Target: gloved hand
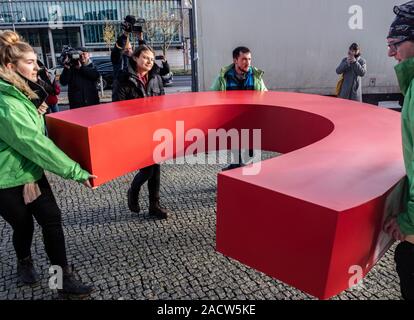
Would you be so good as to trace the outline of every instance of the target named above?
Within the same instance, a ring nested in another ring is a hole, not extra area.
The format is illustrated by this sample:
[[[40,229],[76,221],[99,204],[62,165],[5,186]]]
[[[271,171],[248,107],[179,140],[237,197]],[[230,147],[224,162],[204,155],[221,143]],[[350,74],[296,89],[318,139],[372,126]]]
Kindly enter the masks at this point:
[[[118,38],[116,42],[117,47],[121,49],[124,49],[127,41],[128,36],[124,33],[122,34],[118,37]]]

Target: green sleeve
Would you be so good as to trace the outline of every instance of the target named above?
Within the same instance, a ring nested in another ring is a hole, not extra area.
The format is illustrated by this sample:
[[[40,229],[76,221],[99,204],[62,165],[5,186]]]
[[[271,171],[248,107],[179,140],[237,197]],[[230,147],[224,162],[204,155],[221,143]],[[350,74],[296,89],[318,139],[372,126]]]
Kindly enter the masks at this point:
[[[398,224],[402,232],[406,235],[414,235],[414,186],[412,183],[408,191],[408,201],[406,207],[406,208],[398,217]],[[409,174],[408,171],[407,174]]]
[[[210,86],[210,91],[223,91],[220,84],[220,77],[217,77],[214,81],[211,87]]]
[[[4,108],[0,114],[0,138],[23,156],[33,162],[40,167],[46,170],[54,173],[66,179],[71,179],[79,182],[83,182],[89,178],[89,173],[81,168],[79,164],[72,160],[62,151],[47,137],[43,133],[30,118],[25,109],[20,110],[10,106],[5,110]]]
[[[403,234],[408,235],[414,235],[414,228],[413,211],[412,207],[414,202],[410,201],[409,207],[411,207],[412,208],[407,210],[409,211],[403,213],[398,216],[398,224]]]
[[[261,84],[260,85],[261,91],[268,91],[268,90],[265,84],[263,79],[261,79]]]
[[[404,206],[404,210],[398,217],[398,224],[402,232],[406,235],[414,235],[414,190],[413,175],[414,161],[413,159],[409,159],[410,163],[405,163],[406,172],[408,179],[411,183],[408,183],[408,187],[406,199],[406,205]],[[403,135],[402,139],[403,139],[404,148],[413,148],[411,139],[414,132],[414,122],[409,119],[404,119],[405,117],[403,115],[402,129]],[[406,104],[404,104],[404,108],[406,108],[406,111],[411,110],[411,106],[407,105],[412,101],[409,94],[406,98]],[[411,157],[404,155],[405,161]],[[411,150],[411,154],[413,154],[414,150]]]

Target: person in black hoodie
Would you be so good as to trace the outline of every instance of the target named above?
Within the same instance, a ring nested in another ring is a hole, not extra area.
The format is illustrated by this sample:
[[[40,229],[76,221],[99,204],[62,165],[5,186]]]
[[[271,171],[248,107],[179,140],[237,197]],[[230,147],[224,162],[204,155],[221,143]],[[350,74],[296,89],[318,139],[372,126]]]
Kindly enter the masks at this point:
[[[161,77],[158,71],[155,67],[154,52],[149,46],[141,45],[134,52],[128,61],[128,66],[127,70],[121,70],[116,81],[113,96],[113,101],[119,101],[163,95],[165,94]],[[143,184],[148,181],[149,197],[149,214],[157,218],[165,219],[169,216],[167,210],[161,207],[159,202],[160,198],[160,164],[155,164],[141,169],[137,175],[135,176],[127,195],[129,209],[133,212],[140,213],[140,208],[138,200],[140,190]]]
[[[68,94],[70,109],[80,108],[81,107],[99,104],[99,99],[98,90],[96,84],[100,76],[98,71],[89,58],[89,54],[86,48],[78,48],[82,53],[79,60],[77,61],[76,65],[71,65],[68,58],[64,64],[64,69],[60,77],[60,84],[64,86],[68,84]]]

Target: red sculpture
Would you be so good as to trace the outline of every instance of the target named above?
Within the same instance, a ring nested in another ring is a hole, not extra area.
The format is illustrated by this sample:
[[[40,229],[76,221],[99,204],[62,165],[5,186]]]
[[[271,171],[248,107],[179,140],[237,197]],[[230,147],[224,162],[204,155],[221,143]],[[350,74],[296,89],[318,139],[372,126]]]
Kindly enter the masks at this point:
[[[184,121],[186,129],[198,128],[207,134],[208,129],[262,129],[262,149],[284,153],[279,157],[263,161],[259,175],[246,176],[238,169],[218,174],[217,221],[217,250],[226,255],[315,296],[324,299],[334,296],[362,279],[389,247],[393,241],[381,232],[384,217],[399,210],[400,185],[405,175],[402,153],[399,113],[347,100],[305,94],[249,91],[245,92],[213,92],[172,95],[112,103],[48,115],[47,120],[50,135],[57,145],[99,178],[94,182],[96,186],[132,171],[153,164],[153,150],[160,142],[153,139],[154,132],[161,127],[175,132],[176,121]],[[192,142],[186,142],[179,148],[174,148],[174,157],[181,155]]]

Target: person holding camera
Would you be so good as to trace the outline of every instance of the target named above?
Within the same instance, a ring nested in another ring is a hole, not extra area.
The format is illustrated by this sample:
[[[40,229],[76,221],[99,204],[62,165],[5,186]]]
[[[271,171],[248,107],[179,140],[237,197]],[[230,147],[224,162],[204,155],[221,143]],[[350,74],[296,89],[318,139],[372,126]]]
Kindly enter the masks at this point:
[[[111,51],[111,60],[113,67],[113,77],[114,81],[113,88],[113,94],[114,96],[115,81],[116,83],[119,74],[121,70],[126,70],[128,66],[128,58],[132,56],[133,51],[131,43],[129,38],[131,33],[136,33],[138,37],[138,44],[142,45],[146,44],[143,38],[143,31],[141,25],[137,25],[136,21],[135,16],[129,15],[125,17],[124,21],[121,25],[123,32],[118,38],[114,46]]]
[[[118,38],[111,52],[111,60],[113,67],[113,77],[114,81],[112,95],[112,99],[114,102],[115,83],[117,79],[120,72],[128,69],[128,60],[132,55],[133,51],[131,43],[129,39],[131,33],[136,34],[138,38],[138,45],[146,45],[146,41],[144,39],[142,24],[146,21],[142,19],[138,19],[139,23],[135,17],[129,14],[121,25],[123,32]],[[161,68],[156,64],[154,64],[155,71],[159,73],[161,77],[162,77],[170,73],[170,67],[165,57],[162,55],[156,57],[156,60],[161,60],[162,66]]]
[[[89,179],[97,178],[83,169],[58,148],[45,134],[45,124],[42,116],[45,112],[44,103],[47,94],[38,83],[38,74],[39,68],[36,61],[37,57],[32,47],[21,39],[14,31],[0,31],[0,187],[0,216],[13,228],[13,244],[17,257],[17,272],[21,282],[31,285],[39,281],[39,277],[34,267],[31,252],[31,248],[34,230],[34,218],[41,227],[46,252],[52,265],[61,266],[63,273],[63,287],[57,290],[63,294],[81,296],[89,295],[93,289],[77,280],[73,271],[67,260],[64,233],[62,227],[61,212],[57,204],[44,170],[54,173],[66,179],[70,179],[81,183],[87,187],[92,188]]]
[[[78,51],[69,51],[63,61],[64,69],[60,77],[60,82],[63,86],[68,85],[68,94],[70,109],[71,109],[100,104],[97,86],[96,84],[100,77],[100,74],[89,58],[89,51],[85,48],[79,48]]]
[[[343,76],[343,81],[339,93],[338,97],[340,98],[358,101],[362,102],[362,84],[361,77],[364,77],[367,71],[366,62],[361,56],[361,51],[359,45],[354,43],[349,47],[348,56],[343,59],[340,64],[336,69],[336,73]]]
[[[163,95],[165,94],[161,77],[156,71],[154,67],[154,53],[153,49],[145,45],[141,45],[136,49],[128,60],[128,69],[121,71],[116,82],[113,95],[114,101],[119,101]],[[138,199],[140,190],[144,183],[148,181],[149,199],[149,215],[161,219],[165,219],[169,216],[166,209],[161,207],[159,202],[160,198],[160,164],[155,164],[141,169],[134,178],[127,195],[129,209],[133,212],[140,213],[140,208]]]
[[[124,31],[118,38],[111,52],[111,61],[113,65],[113,70],[114,80],[118,78],[119,72],[126,69],[128,65],[128,58],[132,56],[133,51],[132,46],[129,40],[129,32]],[[143,45],[147,43],[143,39],[143,32],[138,33],[139,45]]]

